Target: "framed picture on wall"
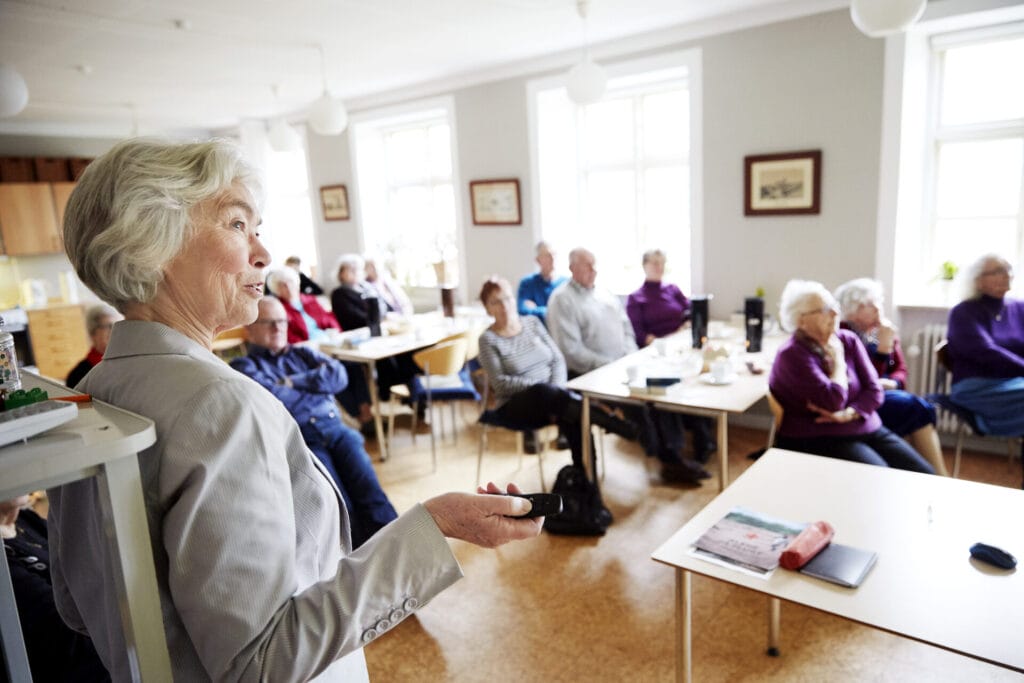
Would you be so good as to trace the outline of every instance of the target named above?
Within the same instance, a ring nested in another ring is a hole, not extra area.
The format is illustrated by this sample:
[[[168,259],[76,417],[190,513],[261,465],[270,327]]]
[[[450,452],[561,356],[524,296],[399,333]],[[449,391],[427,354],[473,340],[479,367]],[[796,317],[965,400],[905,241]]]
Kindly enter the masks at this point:
[[[821,149],[787,153],[750,156],[745,156],[744,193],[744,214],[748,216],[771,215],[820,214]]]
[[[498,179],[496,180],[483,180],[470,182],[470,188],[473,223],[477,225],[521,225],[521,205],[518,179]]]
[[[346,185],[333,185],[320,187],[320,192],[324,219],[329,221],[338,220],[349,220],[350,216]]]

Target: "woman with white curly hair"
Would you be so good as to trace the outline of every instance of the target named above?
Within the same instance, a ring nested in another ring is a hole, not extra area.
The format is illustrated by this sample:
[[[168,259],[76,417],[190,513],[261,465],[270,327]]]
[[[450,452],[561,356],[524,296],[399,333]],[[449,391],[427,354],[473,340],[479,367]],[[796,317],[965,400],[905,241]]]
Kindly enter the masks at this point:
[[[216,333],[255,321],[270,256],[260,241],[260,183],[235,146],[223,141],[182,144],[128,139],[89,165],[69,199],[64,224],[65,249],[82,282],[126,316],[113,330],[104,360],[78,386],[82,392],[154,420],[158,440],[138,456],[164,626],[174,680],[368,680],[362,649],[462,576],[445,535],[490,547],[539,534],[539,520],[515,518],[529,512],[530,502],[510,496],[448,493],[415,505],[353,552],[346,509],[327,472],[305,445],[298,425],[274,395],[215,356],[211,350]],[[111,554],[97,551],[107,533],[95,479],[63,485],[50,491],[49,544],[55,600],[62,617],[76,631],[89,634],[113,681],[132,679],[131,650],[122,633]],[[489,483],[487,493],[503,492]]]
[[[934,469],[908,444],[883,426],[877,412],[883,398],[883,390],[865,349],[856,334],[837,327],[838,305],[829,291],[819,282],[792,279],[784,289],[780,306],[780,319],[784,329],[793,330],[793,336],[780,347],[772,368],[769,380],[770,391],[785,410],[776,441],[778,447],[858,462],[934,474]]]
[[[909,439],[915,449],[929,461],[939,474],[948,476],[935,426],[936,420],[935,408],[924,399],[905,390],[907,375],[907,368],[895,326],[884,315],[884,291],[881,282],[870,278],[857,278],[841,285],[834,291],[841,310],[841,328],[855,332],[867,350],[872,364],[875,368],[884,391],[884,400],[877,410],[883,425],[898,435]]]

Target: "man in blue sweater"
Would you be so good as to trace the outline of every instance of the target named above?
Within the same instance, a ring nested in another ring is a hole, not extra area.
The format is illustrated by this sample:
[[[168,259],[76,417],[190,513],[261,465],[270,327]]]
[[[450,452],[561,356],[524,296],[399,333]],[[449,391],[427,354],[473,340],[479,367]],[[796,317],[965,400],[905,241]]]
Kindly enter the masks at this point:
[[[333,396],[344,390],[348,382],[347,372],[341,363],[308,346],[287,344],[287,316],[281,302],[273,296],[260,300],[258,319],[247,327],[248,355],[231,361],[232,367],[250,377],[270,391],[282,402],[297,422],[307,445],[333,478],[348,510],[352,528],[353,547],[358,547],[382,527],[398,516],[381,487],[359,432],[343,425]]]
[[[568,278],[564,276],[554,276],[554,254],[547,242],[541,241],[536,246],[536,261],[539,267],[538,271],[521,279],[519,284],[517,296],[517,307],[520,315],[535,315],[546,325],[546,316],[548,300],[553,290]]]

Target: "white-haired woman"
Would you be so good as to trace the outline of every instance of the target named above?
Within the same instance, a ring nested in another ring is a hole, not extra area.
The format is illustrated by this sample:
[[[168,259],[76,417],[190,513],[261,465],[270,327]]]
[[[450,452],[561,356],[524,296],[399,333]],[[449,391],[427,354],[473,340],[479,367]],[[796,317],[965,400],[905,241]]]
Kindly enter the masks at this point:
[[[391,278],[384,266],[383,260],[371,254],[363,255],[365,282],[376,291],[385,312],[398,314],[404,316],[411,316],[414,312],[413,304],[408,296],[401,286]]]
[[[884,401],[877,411],[885,427],[900,436],[908,438],[916,450],[928,460],[940,475],[948,476],[943,458],[940,442],[935,428],[936,418],[935,408],[924,399],[906,391],[907,368],[895,326],[884,315],[884,291],[881,282],[870,278],[858,278],[840,285],[834,292],[840,307],[841,320],[840,327],[856,332],[867,351],[884,391]]]
[[[275,396],[216,357],[210,349],[217,332],[255,321],[269,256],[259,240],[259,182],[234,145],[219,141],[189,144],[128,140],[89,165],[70,198],[63,228],[67,254],[83,283],[126,315],[113,331],[104,361],[82,382],[81,388],[98,398],[153,419],[158,441],[139,456],[165,631],[175,680],[367,680],[361,648],[460,577],[460,569],[444,537],[451,535],[489,547],[539,534],[540,522],[512,517],[527,512],[529,502],[507,496],[448,493],[414,506],[352,554],[345,506],[325,470],[305,446],[298,426]],[[49,528],[55,594],[63,619],[76,630],[89,633],[113,680],[129,680],[131,674],[109,554],[95,551],[106,533],[95,483],[87,480],[51,490]]]
[[[282,301],[288,319],[287,340],[290,344],[308,341],[318,341],[326,338],[328,329],[340,330],[339,326],[331,313],[323,309],[314,295],[301,293],[299,272],[289,267],[271,269],[267,277],[267,286],[272,294]]]
[[[948,322],[948,357],[952,367],[952,401],[975,413],[980,428],[987,434],[1015,436],[1024,435],[1024,302],[1006,297],[1014,275],[1010,262],[995,254],[987,254],[973,263],[967,273],[968,281],[973,284],[973,293],[950,311]]]
[[[855,333],[837,327],[837,304],[829,291],[817,281],[791,280],[784,289],[780,306],[780,320],[784,328],[794,330],[792,337],[781,346],[774,362],[769,379],[770,391],[785,410],[776,441],[778,447],[852,461],[920,472],[935,473],[927,461],[902,439],[883,426],[877,412],[883,398],[883,390],[865,349]]]
[[[84,378],[87,373],[103,359],[114,323],[124,318],[118,311],[108,304],[100,303],[89,308],[86,313],[86,329],[91,342],[91,347],[86,357],[71,370],[66,379],[66,385],[73,388]]]

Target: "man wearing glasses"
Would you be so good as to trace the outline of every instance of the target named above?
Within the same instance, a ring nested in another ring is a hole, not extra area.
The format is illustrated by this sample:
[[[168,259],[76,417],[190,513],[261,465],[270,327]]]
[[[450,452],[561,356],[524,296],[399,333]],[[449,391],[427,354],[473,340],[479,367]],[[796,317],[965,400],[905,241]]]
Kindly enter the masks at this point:
[[[280,301],[272,296],[260,300],[258,319],[247,327],[248,355],[231,361],[232,367],[253,379],[276,396],[285,406],[298,424],[306,444],[333,479],[347,507],[352,526],[353,547],[358,547],[382,527],[398,516],[381,487],[359,432],[343,424],[333,397],[346,388],[349,376],[341,363],[307,346],[287,344],[287,315]]]

